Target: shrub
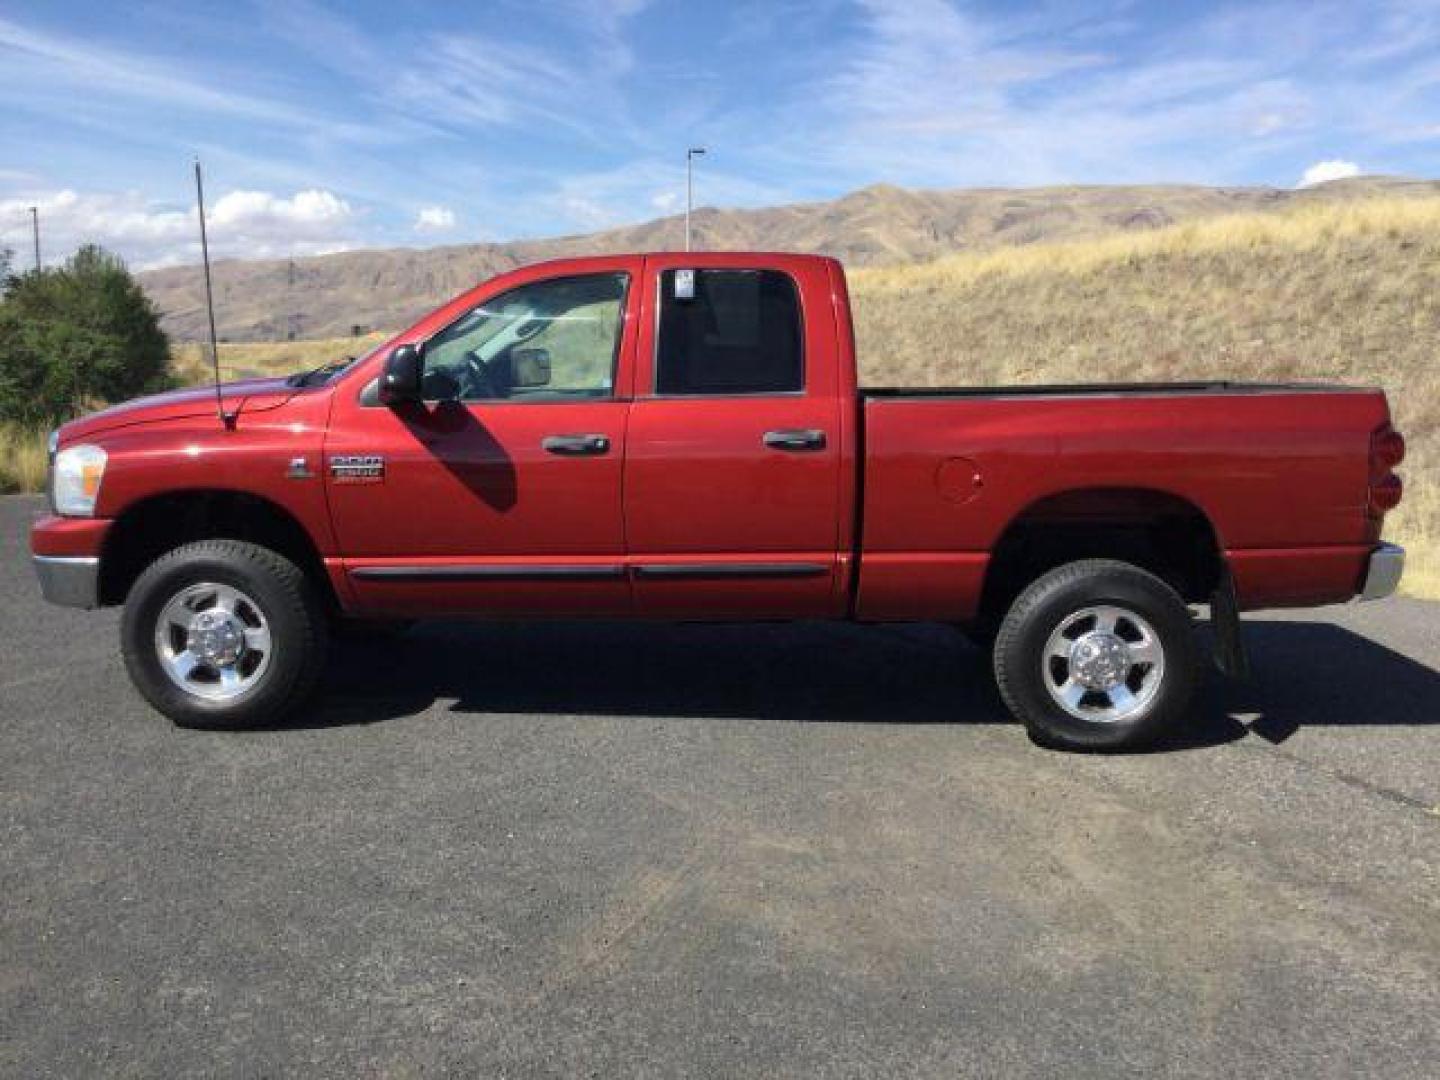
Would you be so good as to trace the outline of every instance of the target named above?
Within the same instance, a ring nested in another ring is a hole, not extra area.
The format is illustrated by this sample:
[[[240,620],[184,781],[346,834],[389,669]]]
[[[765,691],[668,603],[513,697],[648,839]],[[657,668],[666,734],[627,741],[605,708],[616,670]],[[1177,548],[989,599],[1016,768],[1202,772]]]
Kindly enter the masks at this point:
[[[0,303],[0,418],[33,425],[53,423],[99,403],[117,401],[174,385],[168,366],[168,343],[151,303],[119,257],[93,245],[80,248],[62,267],[6,277],[4,295]]]

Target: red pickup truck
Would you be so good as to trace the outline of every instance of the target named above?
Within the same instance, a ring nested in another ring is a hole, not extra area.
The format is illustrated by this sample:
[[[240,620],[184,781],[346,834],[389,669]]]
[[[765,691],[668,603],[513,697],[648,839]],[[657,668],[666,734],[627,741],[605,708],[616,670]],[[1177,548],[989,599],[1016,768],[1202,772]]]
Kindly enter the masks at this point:
[[[1399,501],[1403,447],[1381,391],[1312,385],[1180,384],[901,390],[858,388],[850,306],[842,266],[826,257],[745,253],[670,253],[566,260],[515,270],[459,296],[362,359],[294,377],[233,383],[217,391],[189,389],[121,405],[65,424],[52,441],[51,513],[35,522],[31,549],[46,597],[81,607],[123,604],[122,652],[137,688],[180,725],[229,727],[268,722],[301,706],[318,682],[330,632],[346,621],[448,616],[695,620],[937,620],[958,624],[991,649],[1002,698],[1042,743],[1075,747],[1132,747],[1182,722],[1199,669],[1190,605],[1211,604],[1222,668],[1243,669],[1238,611],[1388,596],[1402,573],[1403,550],[1380,541],[1383,515]]]

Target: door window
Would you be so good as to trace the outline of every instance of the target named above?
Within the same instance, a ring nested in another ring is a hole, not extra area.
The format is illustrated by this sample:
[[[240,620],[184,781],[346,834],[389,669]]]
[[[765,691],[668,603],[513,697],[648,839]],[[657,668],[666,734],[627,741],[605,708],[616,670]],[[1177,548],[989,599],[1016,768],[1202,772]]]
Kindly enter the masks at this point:
[[[425,343],[424,397],[430,400],[514,400],[529,401],[602,399],[612,397],[628,277],[625,273],[605,273],[552,279],[521,286],[479,305]]]
[[[803,348],[799,302],[795,284],[787,274],[771,270],[671,270],[661,273],[661,308],[656,355],[655,393],[662,395],[718,395],[795,393],[803,390]]]

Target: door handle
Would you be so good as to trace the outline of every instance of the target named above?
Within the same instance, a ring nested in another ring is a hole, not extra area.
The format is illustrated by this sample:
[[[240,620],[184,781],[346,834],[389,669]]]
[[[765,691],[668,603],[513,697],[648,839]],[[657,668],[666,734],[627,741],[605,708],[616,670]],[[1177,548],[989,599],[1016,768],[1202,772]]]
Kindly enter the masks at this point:
[[[550,453],[563,456],[589,456],[606,454],[610,448],[610,441],[607,436],[599,434],[565,434],[545,436],[542,440],[542,448]]]
[[[766,447],[789,452],[812,452],[822,450],[826,447],[826,435],[824,431],[816,429],[787,429],[767,431],[763,437],[763,442]]]

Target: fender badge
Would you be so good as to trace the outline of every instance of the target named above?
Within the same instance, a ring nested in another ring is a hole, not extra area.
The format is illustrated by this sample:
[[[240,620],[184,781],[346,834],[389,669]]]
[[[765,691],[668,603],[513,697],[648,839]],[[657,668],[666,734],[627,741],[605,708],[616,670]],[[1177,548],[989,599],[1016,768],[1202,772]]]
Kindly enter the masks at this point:
[[[291,458],[285,474],[288,479],[312,479],[315,475],[308,467],[308,462],[304,456]]]
[[[374,483],[383,481],[385,473],[385,459],[378,455],[337,455],[329,458],[329,466],[332,480],[337,483]]]

